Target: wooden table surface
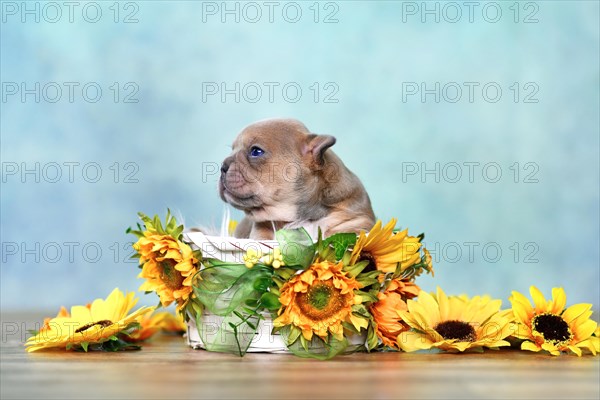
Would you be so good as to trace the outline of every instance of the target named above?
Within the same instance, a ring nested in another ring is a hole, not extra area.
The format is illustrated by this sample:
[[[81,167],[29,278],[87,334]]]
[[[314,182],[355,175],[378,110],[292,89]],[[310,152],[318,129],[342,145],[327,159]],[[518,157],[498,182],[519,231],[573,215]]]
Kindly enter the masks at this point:
[[[173,399],[194,398],[229,399],[237,398],[270,399],[298,398],[303,399],[418,399],[422,398],[477,399],[485,398],[512,399],[600,399],[600,357],[551,356],[507,350],[479,354],[381,353],[348,355],[325,361],[301,359],[291,355],[249,354],[242,358],[232,355],[188,349],[183,338],[166,335],[157,336],[145,345],[143,350],[113,353],[80,353],[60,351],[26,353],[22,345],[26,330],[34,327],[32,315],[3,314],[2,319],[2,333],[0,369],[0,399],[111,399],[134,398],[145,399],[166,398]]]

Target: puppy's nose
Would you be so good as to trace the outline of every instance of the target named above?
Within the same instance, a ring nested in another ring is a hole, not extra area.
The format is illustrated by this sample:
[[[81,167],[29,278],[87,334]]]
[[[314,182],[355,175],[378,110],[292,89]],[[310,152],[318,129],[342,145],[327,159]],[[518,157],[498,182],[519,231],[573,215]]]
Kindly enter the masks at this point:
[[[222,174],[226,174],[229,168],[231,163],[231,159],[229,158],[226,158],[222,164],[221,168],[221,172]]]

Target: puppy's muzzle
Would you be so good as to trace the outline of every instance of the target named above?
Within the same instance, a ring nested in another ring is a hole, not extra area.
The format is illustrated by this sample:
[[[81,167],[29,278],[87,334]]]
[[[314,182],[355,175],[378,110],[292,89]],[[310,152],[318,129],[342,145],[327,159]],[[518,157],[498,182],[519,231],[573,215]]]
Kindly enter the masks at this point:
[[[232,162],[230,159],[226,159],[223,163],[221,167],[221,183],[228,191],[234,190],[238,190],[242,188],[246,183],[243,174],[237,169],[230,169]]]
[[[220,194],[223,200],[237,208],[247,210],[260,207],[261,203],[259,198],[249,185],[249,183],[239,165],[235,163],[232,158],[227,158],[221,166],[221,173],[219,185]]]

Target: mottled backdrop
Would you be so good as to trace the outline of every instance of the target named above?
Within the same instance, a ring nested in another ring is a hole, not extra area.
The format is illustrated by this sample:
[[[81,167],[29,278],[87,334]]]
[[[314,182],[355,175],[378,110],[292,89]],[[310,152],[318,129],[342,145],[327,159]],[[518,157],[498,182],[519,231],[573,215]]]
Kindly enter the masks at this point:
[[[506,299],[512,290],[525,291],[533,283],[548,294],[553,286],[565,286],[571,303],[585,301],[599,306],[599,10],[597,1],[473,2],[195,2],[189,1],[1,2],[2,154],[1,232],[2,236],[1,303],[3,309],[48,308],[81,303],[109,293],[114,286],[134,291],[139,285],[136,264],[128,262],[130,239],[124,230],[137,221],[136,212],[164,215],[168,207],[190,224],[219,226],[223,205],[216,192],[218,164],[228,153],[231,140],[247,124],[266,117],[287,116],[302,119],[312,131],[337,136],[335,150],[365,184],[379,219],[395,217],[414,234],[424,232],[435,261],[436,276],[419,280],[426,290],[440,285],[449,293],[487,294]],[[146,296],[142,302],[155,304],[156,296]]]

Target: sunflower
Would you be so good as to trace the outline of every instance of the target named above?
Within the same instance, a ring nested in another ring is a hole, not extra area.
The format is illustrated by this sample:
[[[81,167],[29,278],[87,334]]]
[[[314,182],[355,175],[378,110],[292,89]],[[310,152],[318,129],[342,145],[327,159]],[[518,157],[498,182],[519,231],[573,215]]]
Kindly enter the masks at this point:
[[[589,318],[592,314],[591,304],[576,304],[565,309],[566,301],[566,295],[563,288],[552,288],[552,301],[547,301],[542,293],[535,286],[531,286],[529,290],[535,306],[522,294],[513,290],[510,300],[516,321],[516,337],[525,340],[521,345],[521,349],[537,352],[541,350],[547,351],[553,355],[558,355],[562,352],[572,352],[579,356],[583,355],[581,349],[586,349],[595,355],[598,351],[592,335],[597,327],[597,323]]]
[[[421,258],[419,251],[421,244],[419,238],[408,236],[408,230],[395,233],[393,232],[397,219],[392,219],[384,228],[379,220],[368,234],[363,231],[360,232],[357,242],[353,249],[350,261],[350,266],[360,261],[368,260],[369,264],[364,271],[374,270],[376,269],[386,273],[395,271],[399,262],[403,270],[419,262]]]
[[[197,261],[190,246],[169,235],[162,235],[152,231],[145,231],[133,247],[140,255],[140,264],[143,265],[142,272],[137,276],[147,280],[138,289],[145,291],[155,291],[158,295],[163,306],[167,306],[176,300],[178,312],[186,305],[192,293],[192,279],[197,270]]]
[[[311,340],[314,333],[325,340],[330,332],[336,339],[343,340],[342,322],[349,322],[358,330],[367,327],[367,321],[363,318],[353,315],[352,306],[362,302],[361,296],[355,294],[354,290],[358,289],[362,286],[353,278],[349,277],[342,271],[343,263],[336,264],[325,261],[313,265],[302,273],[293,277],[281,287],[279,299],[282,305],[278,316],[274,321],[274,327],[282,327],[290,324],[300,329],[305,340]]]
[[[158,312],[151,315],[147,314],[140,320],[140,329],[132,333],[129,337],[131,340],[138,341],[143,341],[148,339],[160,331],[172,333],[183,333],[186,329],[186,325],[180,314],[175,315],[169,312],[164,311],[162,312]]]
[[[449,297],[438,287],[437,296],[433,296],[423,291],[419,293],[417,300],[407,300],[408,311],[400,310],[399,315],[413,330],[400,333],[397,340],[398,346],[405,351],[413,351],[434,348],[454,352],[485,347],[492,348],[510,345],[504,339],[510,334],[511,323],[513,319],[511,310],[499,311],[502,301],[478,296],[471,299],[467,299],[456,297]]]
[[[153,307],[143,307],[128,315],[129,311],[134,307],[138,300],[134,298],[134,293],[129,293],[125,296],[119,289],[114,289],[106,299],[96,299],[90,306],[75,306],[71,308],[71,312],[61,311],[57,317],[50,320],[36,335],[29,338],[26,343],[27,351],[31,352],[46,348],[63,347],[69,348],[80,346],[86,350],[88,344],[105,342],[114,339],[116,335],[130,327],[132,323],[140,322],[143,315],[152,311]]]
[[[378,301],[374,303],[368,308],[375,321],[375,332],[385,346],[396,348],[397,346],[396,340],[398,335],[402,332],[409,329],[408,325],[402,321],[398,313],[399,310],[407,310],[406,299],[413,298],[418,295],[420,288],[415,284],[408,281],[398,279],[394,279],[389,282],[387,289],[383,292],[378,293]]]

